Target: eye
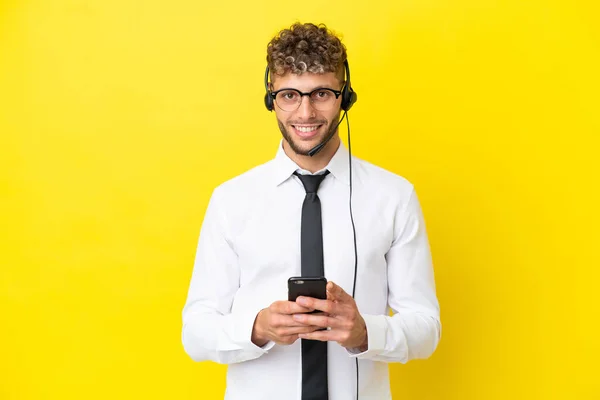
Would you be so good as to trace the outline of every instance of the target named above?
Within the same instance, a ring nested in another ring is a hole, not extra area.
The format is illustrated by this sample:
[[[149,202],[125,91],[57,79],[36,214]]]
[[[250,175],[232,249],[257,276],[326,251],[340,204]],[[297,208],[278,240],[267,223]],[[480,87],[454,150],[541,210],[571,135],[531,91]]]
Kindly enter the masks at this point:
[[[282,100],[289,101],[293,101],[297,99],[298,95],[298,93],[294,91],[290,90],[285,90],[287,91],[280,92],[278,95],[278,97]]]
[[[321,102],[327,102],[332,98],[332,94],[329,90],[323,89],[321,90],[316,90],[316,91],[312,93],[311,97],[314,101]]]

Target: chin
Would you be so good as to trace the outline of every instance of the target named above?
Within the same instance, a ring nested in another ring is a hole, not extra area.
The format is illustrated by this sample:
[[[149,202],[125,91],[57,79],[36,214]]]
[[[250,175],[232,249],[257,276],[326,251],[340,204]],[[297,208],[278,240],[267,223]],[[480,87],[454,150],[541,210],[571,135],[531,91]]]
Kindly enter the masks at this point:
[[[292,134],[291,137],[285,137],[292,150],[296,153],[302,155],[307,155],[310,150],[321,143],[325,139],[325,135],[320,135],[309,140],[305,138],[298,137]]]
[[[295,153],[299,155],[308,156],[308,152],[315,146],[319,143],[312,144],[301,142],[287,140],[287,142],[289,146],[292,150]]]

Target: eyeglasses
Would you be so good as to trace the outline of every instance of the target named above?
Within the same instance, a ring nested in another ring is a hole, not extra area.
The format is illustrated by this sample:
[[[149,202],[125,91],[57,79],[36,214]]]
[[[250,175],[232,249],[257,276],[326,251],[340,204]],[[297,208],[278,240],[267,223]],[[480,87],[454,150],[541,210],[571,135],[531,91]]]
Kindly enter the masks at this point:
[[[316,110],[323,111],[327,111],[331,109],[342,92],[340,91],[328,88],[318,88],[306,93],[300,91],[296,89],[286,88],[273,92],[269,93],[274,100],[278,107],[284,111],[289,112],[297,110],[301,104],[303,96],[309,96],[312,105]]]

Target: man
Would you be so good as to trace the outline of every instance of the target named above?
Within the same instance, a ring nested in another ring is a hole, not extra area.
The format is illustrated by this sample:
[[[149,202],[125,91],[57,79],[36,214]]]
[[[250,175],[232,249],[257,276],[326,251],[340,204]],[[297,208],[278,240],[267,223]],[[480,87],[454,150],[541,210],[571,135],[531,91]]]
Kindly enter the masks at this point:
[[[429,357],[437,347],[442,332],[433,270],[424,220],[414,188],[406,179],[354,157],[350,157],[338,134],[341,110],[347,111],[354,101],[346,68],[346,48],[324,25],[296,24],[272,39],[267,48],[268,74],[271,80],[265,100],[268,109],[274,110],[283,137],[274,158],[217,187],[210,200],[202,227],[187,300],[183,312],[182,340],[186,353],[195,361],[210,360],[229,365],[225,398],[232,400],[279,399],[381,400],[391,398],[387,363]],[[323,275],[327,278],[327,300],[300,296],[295,302],[287,301],[288,277]]]

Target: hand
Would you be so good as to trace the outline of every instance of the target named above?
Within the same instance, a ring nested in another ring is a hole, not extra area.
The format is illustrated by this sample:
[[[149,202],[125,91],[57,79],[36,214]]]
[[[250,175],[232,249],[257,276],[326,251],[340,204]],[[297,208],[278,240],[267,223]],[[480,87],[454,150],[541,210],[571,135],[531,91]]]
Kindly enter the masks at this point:
[[[254,323],[251,340],[256,345],[260,347],[264,346],[269,340],[281,345],[291,345],[298,339],[298,335],[304,333],[309,333],[320,328],[317,326],[313,326],[294,321],[291,315],[310,312],[314,309],[303,307],[295,302],[285,301],[276,301],[269,306],[258,313]]]
[[[295,321],[311,327],[329,328],[329,330],[311,331],[297,335],[303,339],[309,339],[323,341],[335,341],[345,348],[358,348],[362,351],[366,351],[368,346],[368,339],[365,321],[360,314],[353,298],[337,285],[330,281],[327,285],[327,299],[323,300],[307,297],[298,297],[295,302],[301,306],[322,311],[326,313],[325,315],[312,315],[296,314],[292,317]]]

